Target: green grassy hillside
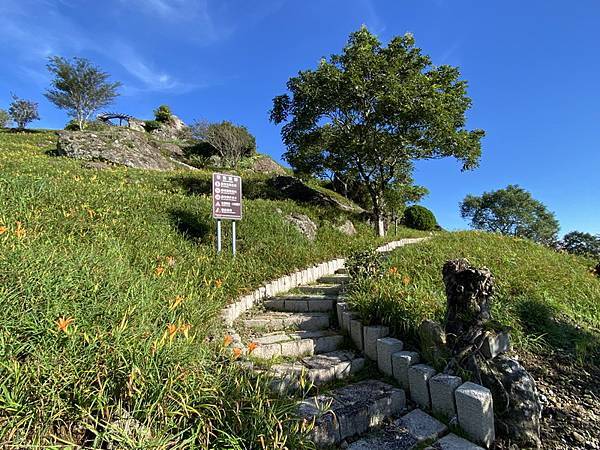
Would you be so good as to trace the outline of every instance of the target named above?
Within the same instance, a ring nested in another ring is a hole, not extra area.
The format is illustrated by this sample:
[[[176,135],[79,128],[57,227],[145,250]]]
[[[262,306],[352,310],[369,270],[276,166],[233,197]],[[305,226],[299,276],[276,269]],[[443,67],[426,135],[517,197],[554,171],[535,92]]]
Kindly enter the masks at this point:
[[[590,270],[596,262],[580,257],[559,253],[528,241],[479,232],[440,233],[428,242],[396,250],[386,264],[393,268],[382,280],[365,282],[354,289],[350,301],[367,320],[387,322],[401,333],[414,337],[416,328],[426,318],[443,321],[446,302],[441,272],[444,262],[450,259],[467,258],[474,266],[487,266],[495,277],[497,289],[493,306],[494,318],[503,324],[513,327],[513,337],[517,348],[542,351],[549,346],[566,350],[587,361],[600,359],[600,280]]]
[[[239,226],[239,257],[215,254],[207,172],[153,172],[120,168],[100,170],[86,167],[79,161],[52,156],[56,138],[52,132],[0,133],[0,443],[39,445],[84,444],[97,448],[112,442],[114,448],[229,448],[260,447],[271,448],[296,445],[283,432],[288,426],[290,404],[269,398],[264,383],[247,378],[208,337],[219,327],[218,310],[230,300],[267,280],[298,268],[378,243],[371,229],[355,220],[359,235],[350,239],[333,227],[349,217],[339,211],[271,200],[263,175],[243,177],[247,194],[244,217]],[[281,217],[291,211],[307,214],[319,225],[317,241],[310,243]]]

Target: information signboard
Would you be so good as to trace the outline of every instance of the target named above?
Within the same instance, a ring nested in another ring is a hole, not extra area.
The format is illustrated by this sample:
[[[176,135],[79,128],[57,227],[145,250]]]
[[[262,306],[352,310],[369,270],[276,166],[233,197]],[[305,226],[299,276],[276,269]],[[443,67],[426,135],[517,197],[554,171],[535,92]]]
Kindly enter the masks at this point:
[[[217,173],[212,173],[212,181],[213,217],[216,219],[221,219],[240,220],[242,217],[242,181],[240,176]]]

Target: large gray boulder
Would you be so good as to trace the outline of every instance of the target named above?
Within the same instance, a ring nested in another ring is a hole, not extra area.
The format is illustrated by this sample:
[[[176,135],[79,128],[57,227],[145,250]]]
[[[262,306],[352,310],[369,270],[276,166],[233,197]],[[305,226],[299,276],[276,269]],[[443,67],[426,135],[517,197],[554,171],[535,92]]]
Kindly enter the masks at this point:
[[[291,224],[303,235],[310,241],[314,241],[316,239],[317,229],[317,225],[307,216],[303,214],[299,213],[292,213],[292,214],[285,216],[285,220]]]
[[[269,183],[274,190],[279,192],[282,198],[288,198],[295,201],[308,203],[325,206],[332,206],[345,211],[362,212],[363,210],[357,207],[354,207],[348,204],[344,204],[334,197],[309,186],[301,180],[295,177],[283,175],[272,178]]]
[[[113,127],[109,130],[96,132],[88,131],[58,131],[57,155],[88,161],[100,161],[135,168],[162,170],[169,170],[184,166],[174,159],[183,155],[181,147],[169,142],[162,142],[145,133],[122,127]]]

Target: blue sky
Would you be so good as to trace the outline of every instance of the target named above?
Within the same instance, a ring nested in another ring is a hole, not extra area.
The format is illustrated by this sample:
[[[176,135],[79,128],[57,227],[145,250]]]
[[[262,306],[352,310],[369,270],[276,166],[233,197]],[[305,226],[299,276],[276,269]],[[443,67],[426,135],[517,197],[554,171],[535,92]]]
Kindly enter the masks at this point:
[[[61,128],[68,121],[64,113],[55,109],[42,95],[50,80],[44,66],[49,55],[88,57],[123,83],[122,95],[112,109],[150,119],[154,107],[166,102],[185,122],[200,118],[217,121],[225,119],[246,125],[255,136],[260,150],[278,159],[284,150],[278,128],[267,120],[272,97],[284,92],[286,80],[300,69],[314,68],[322,56],[341,51],[349,33],[365,24],[385,42],[395,35],[413,32],[418,45],[438,64],[459,65],[473,101],[468,127],[486,129],[480,169],[463,174],[454,160],[425,161],[417,164],[416,181],[432,191],[423,204],[433,209],[442,225],[451,230],[468,226],[459,216],[458,203],[468,193],[478,194],[514,183],[522,185],[557,214],[563,233],[576,229],[600,234],[600,10],[597,0],[560,1],[556,0],[507,0],[500,2],[449,0],[272,0],[268,1],[212,0],[0,0],[0,108],[7,108],[11,93],[39,101],[42,120],[34,126]]]

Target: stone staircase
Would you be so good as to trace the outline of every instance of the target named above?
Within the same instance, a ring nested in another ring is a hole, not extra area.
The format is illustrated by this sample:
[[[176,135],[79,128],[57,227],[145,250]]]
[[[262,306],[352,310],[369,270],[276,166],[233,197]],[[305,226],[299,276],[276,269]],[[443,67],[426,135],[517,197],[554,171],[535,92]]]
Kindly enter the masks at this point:
[[[272,388],[281,394],[299,397],[299,414],[306,424],[315,424],[309,435],[318,448],[346,448],[356,450],[414,449],[418,448],[475,450],[482,448],[450,432],[446,425],[417,407],[397,384],[377,370],[377,365],[356,350],[351,338],[342,332],[336,311],[338,302],[344,302],[344,284],[350,280],[344,269],[338,269],[336,274],[319,278],[316,284],[301,285],[284,294],[266,299],[247,311],[235,321],[235,328],[241,342],[247,345],[252,342],[254,348],[250,356],[254,364],[254,370],[268,373],[272,378]]]

